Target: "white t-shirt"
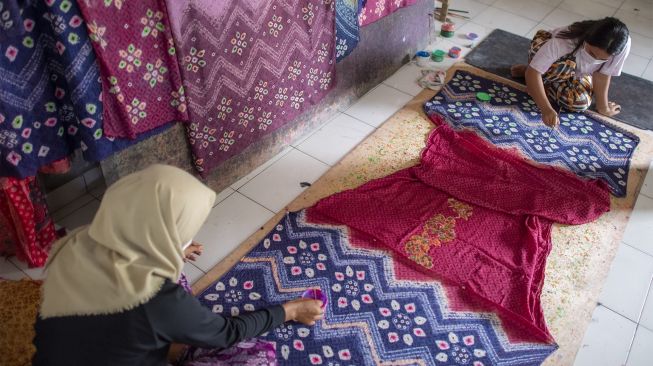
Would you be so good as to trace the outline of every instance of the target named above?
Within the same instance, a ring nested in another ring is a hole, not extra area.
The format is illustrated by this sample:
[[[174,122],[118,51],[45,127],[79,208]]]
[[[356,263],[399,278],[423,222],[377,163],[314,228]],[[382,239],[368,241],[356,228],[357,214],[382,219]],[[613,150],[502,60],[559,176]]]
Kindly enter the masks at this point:
[[[555,37],[559,32],[568,28],[567,26],[550,31],[554,37],[549,40],[540,48],[531,61],[530,66],[542,74],[546,72],[553,63],[562,57],[572,52],[576,46],[576,39],[563,39]],[[612,76],[620,76],[625,61],[629,53],[631,45],[631,38],[629,37],[626,45],[621,53],[611,56],[605,63],[597,65],[591,63],[577,64],[576,69],[577,76],[590,75],[600,69],[600,73]],[[575,56],[581,50],[582,46],[577,49]]]

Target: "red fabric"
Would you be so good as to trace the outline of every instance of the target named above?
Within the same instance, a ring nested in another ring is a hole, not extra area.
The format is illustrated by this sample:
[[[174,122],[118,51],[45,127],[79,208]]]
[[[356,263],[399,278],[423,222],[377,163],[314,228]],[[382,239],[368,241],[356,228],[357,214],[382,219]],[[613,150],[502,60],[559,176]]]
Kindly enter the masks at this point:
[[[555,168],[533,165],[511,152],[498,149],[471,132],[456,133],[448,125],[442,125],[433,132],[423,153],[421,164],[368,183],[360,187],[325,198],[310,210],[372,236],[381,244],[421,265],[421,270],[459,286],[460,290],[479,296],[499,309],[517,324],[528,324],[531,332],[549,337],[539,300],[544,278],[545,260],[551,248],[550,234],[552,222],[575,224],[593,221],[610,208],[609,193],[605,185],[596,181],[583,180],[570,173]]]
[[[164,0],[119,1],[87,0],[78,2],[89,31],[90,36],[100,66],[102,85],[104,132],[107,136],[134,139],[138,135],[173,121],[188,121],[187,107],[173,40]]]
[[[401,8],[415,4],[418,0],[367,0],[366,4],[361,10],[359,14],[359,25],[364,26],[370,24],[379,20],[386,16],[391,14]]]
[[[40,267],[45,264],[51,244],[57,239],[53,222],[49,215],[44,197],[34,176],[22,180],[11,178],[3,179],[0,183],[0,255],[16,255],[18,259],[25,262],[31,267]]]

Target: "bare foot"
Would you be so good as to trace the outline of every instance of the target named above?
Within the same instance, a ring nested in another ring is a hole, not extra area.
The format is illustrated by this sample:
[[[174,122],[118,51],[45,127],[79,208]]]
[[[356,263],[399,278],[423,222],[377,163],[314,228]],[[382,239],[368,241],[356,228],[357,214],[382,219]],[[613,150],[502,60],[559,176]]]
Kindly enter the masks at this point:
[[[516,64],[518,65],[513,65],[510,70],[511,72],[511,76],[517,78],[521,78],[525,76],[527,65],[523,64]]]

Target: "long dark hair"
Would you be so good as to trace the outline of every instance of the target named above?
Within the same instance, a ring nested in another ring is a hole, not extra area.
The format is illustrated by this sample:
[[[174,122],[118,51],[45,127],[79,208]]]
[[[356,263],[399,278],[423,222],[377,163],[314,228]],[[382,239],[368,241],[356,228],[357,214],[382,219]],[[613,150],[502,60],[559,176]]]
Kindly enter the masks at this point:
[[[556,36],[557,38],[568,39],[577,39],[576,47],[580,46],[584,42],[604,50],[611,55],[615,55],[621,53],[627,44],[629,36],[629,31],[626,25],[618,19],[613,17],[608,17],[598,20],[589,20],[577,22],[570,25],[568,29],[560,32]]]

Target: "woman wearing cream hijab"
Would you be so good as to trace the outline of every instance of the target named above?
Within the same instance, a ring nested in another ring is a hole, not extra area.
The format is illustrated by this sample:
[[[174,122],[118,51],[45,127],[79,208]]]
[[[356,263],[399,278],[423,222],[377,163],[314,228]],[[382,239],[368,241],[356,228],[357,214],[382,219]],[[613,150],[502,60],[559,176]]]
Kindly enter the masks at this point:
[[[43,286],[43,300],[36,328],[34,365],[121,365],[165,365],[170,343],[181,343],[198,347],[225,349],[245,339],[255,337],[287,321],[294,320],[309,325],[322,318],[319,300],[298,300],[231,318],[213,314],[174,282],[180,278],[184,255],[183,249],[197,233],[208,216],[215,200],[215,193],[189,174],[172,166],[154,165],[146,169],[122,178],[106,191],[99,209],[91,224],[73,231],[56,244],[46,265],[47,276]]]

